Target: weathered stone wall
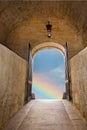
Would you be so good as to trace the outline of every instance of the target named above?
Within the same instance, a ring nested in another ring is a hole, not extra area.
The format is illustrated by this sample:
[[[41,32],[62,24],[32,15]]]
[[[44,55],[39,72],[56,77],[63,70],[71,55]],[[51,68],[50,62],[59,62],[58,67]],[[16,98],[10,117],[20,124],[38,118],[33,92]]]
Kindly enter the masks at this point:
[[[83,116],[87,119],[87,47],[71,59],[70,63],[71,69],[71,74],[72,92],[73,102],[76,106],[81,112]]]
[[[0,130],[2,129],[2,127],[6,125],[6,124],[13,115],[23,106],[24,102],[25,93],[26,79],[26,61],[8,49],[0,44]]]

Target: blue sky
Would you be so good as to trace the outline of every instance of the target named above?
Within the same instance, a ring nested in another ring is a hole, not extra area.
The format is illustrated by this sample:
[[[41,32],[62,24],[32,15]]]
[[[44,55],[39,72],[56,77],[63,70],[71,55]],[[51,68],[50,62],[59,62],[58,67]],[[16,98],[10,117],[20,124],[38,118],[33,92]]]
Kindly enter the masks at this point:
[[[60,53],[61,52],[53,49],[45,49],[43,50],[38,52],[35,56],[33,60],[34,60],[33,63],[33,91],[36,95],[37,98],[40,98],[39,93],[38,96],[36,92],[35,93],[36,89],[34,85],[34,82],[36,82],[35,84],[40,84],[41,87],[41,83],[43,87],[44,81],[45,83],[45,87],[47,82],[48,85],[48,82],[54,85],[52,86],[56,88],[52,88],[56,91],[59,89],[61,93],[62,94],[65,90],[65,71],[64,60],[64,56]],[[40,96],[44,98],[45,98],[44,96]],[[42,80],[42,83],[41,82]],[[40,94],[41,95],[41,92]]]

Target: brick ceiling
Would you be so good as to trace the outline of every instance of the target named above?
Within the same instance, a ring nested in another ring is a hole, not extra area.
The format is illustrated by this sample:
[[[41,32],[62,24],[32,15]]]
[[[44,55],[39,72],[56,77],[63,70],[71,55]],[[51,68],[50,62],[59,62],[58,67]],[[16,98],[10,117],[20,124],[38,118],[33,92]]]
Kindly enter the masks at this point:
[[[77,1],[72,2],[56,1],[30,1],[26,0],[28,1],[9,1],[0,2],[0,42],[11,49],[12,50],[22,57],[26,59],[27,57],[28,44],[30,41],[32,48],[41,43],[46,42],[55,42],[65,46],[66,41],[68,43],[69,53],[69,58],[70,58],[76,54],[85,47],[87,46],[87,2]],[[49,20],[52,24],[52,38],[49,39],[47,36],[46,25]]]

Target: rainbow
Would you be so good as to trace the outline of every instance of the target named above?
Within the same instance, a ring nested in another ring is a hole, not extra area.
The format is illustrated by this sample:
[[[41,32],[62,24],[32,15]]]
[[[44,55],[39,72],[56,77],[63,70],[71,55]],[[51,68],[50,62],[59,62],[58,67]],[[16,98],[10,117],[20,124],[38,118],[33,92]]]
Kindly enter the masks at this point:
[[[35,97],[37,98],[48,99],[61,99],[63,95],[63,91],[59,88],[61,88],[61,86],[59,87],[56,85],[51,81],[50,80],[43,76],[34,74],[33,78],[33,82],[32,89],[33,93],[35,93]]]

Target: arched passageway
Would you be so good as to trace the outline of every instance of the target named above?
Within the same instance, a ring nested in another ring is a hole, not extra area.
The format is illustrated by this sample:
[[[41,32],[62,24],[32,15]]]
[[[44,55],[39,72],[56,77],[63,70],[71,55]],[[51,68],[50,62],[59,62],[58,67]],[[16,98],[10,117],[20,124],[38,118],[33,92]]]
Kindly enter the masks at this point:
[[[42,98],[49,99],[59,99],[63,98],[63,94],[66,92],[65,85],[65,51],[64,46],[63,48],[60,44],[52,42],[46,42],[41,44],[40,44],[34,48],[32,52],[33,58],[33,79],[32,88],[32,92],[35,93],[35,97],[38,98],[44,99]]]
[[[66,90],[65,89],[65,68],[64,59],[64,55],[63,55],[58,51],[54,49],[45,49],[43,50],[42,50],[37,53],[36,54],[33,59],[33,77],[32,92],[35,93],[35,98],[46,99],[59,99],[63,98],[63,94]]]

